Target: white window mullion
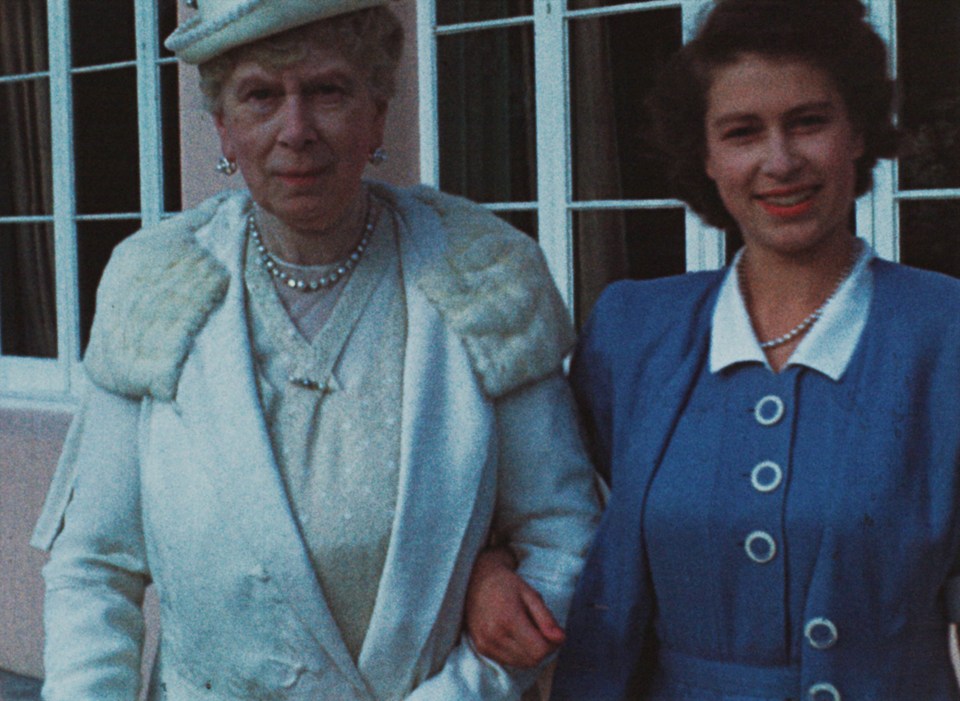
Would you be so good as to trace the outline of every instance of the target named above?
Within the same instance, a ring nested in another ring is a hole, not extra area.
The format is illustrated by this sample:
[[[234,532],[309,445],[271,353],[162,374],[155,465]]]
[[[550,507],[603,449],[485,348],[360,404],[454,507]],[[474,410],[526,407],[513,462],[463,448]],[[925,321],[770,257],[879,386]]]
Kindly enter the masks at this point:
[[[70,71],[72,46],[69,7],[67,0],[54,0],[48,3],[48,56],[50,72],[52,166],[54,219],[58,354],[58,366],[62,380],[61,391],[71,391],[80,379],[80,348],[76,211],[72,79]]]
[[[135,2],[137,57],[137,78],[140,180],[140,203],[143,227],[159,223],[163,209],[162,152],[162,142],[160,109],[159,52],[157,10],[156,3]]]
[[[874,184],[872,190],[859,199],[856,211],[858,235],[867,240],[880,257],[895,261],[899,260],[899,219],[896,199],[897,165],[894,160],[881,159],[874,170]],[[889,52],[889,70],[892,76],[896,77],[897,62],[896,27],[896,11],[895,0],[871,0],[869,4],[870,22],[887,44]]]
[[[538,239],[562,298],[569,309],[573,310],[575,277],[571,217],[568,212],[568,205],[571,199],[570,120],[566,31],[564,12],[565,0],[537,0],[534,4],[534,48],[537,151]]]
[[[721,230],[706,224],[687,206],[685,210],[685,236],[686,268],[687,272],[716,269],[724,266],[726,257],[725,235]],[[682,38],[684,45],[694,38],[699,21],[712,3],[712,0],[686,0],[681,4],[682,20]]]
[[[416,4],[417,16],[419,107],[420,162],[420,178],[423,183],[435,186],[439,185],[439,157],[438,100],[436,13],[435,0],[419,0]]]

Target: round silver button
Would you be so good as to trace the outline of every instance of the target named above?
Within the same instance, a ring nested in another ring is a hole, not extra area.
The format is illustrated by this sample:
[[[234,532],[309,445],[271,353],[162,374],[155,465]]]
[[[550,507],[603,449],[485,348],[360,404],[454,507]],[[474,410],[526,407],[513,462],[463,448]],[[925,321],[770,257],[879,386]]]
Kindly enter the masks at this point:
[[[769,562],[776,556],[776,544],[772,536],[768,532],[757,530],[748,535],[744,544],[744,548],[749,558],[759,564],[764,564]]]
[[[751,484],[757,491],[766,493],[775,490],[781,483],[783,478],[783,474],[782,470],[778,464],[772,461],[767,460],[759,463],[755,466],[751,472]]]
[[[806,625],[804,631],[805,636],[812,647],[819,650],[824,650],[830,648],[837,642],[838,636],[838,631],[834,623],[826,618],[820,617],[816,617],[809,620]]]
[[[810,687],[808,691],[808,697],[810,701],[841,701],[841,696],[836,687],[829,683],[821,682]]]
[[[767,395],[759,400],[754,408],[754,415],[757,422],[764,426],[770,426],[779,422],[782,418],[784,414],[785,408],[783,401],[777,395]]]

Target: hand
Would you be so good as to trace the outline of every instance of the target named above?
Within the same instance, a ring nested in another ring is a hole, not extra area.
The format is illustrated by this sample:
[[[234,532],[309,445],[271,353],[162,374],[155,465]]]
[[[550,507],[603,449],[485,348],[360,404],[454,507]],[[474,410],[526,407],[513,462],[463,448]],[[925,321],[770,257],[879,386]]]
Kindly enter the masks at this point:
[[[538,592],[514,571],[516,564],[511,551],[504,547],[483,551],[474,565],[469,584],[466,601],[466,627],[479,653],[503,665],[524,668],[536,667],[565,640],[565,636]]]

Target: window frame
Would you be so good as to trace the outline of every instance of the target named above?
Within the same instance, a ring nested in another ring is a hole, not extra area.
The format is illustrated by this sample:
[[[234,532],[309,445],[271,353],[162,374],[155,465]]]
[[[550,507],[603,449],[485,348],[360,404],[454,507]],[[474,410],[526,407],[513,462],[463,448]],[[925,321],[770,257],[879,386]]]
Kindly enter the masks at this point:
[[[177,62],[175,57],[160,57],[159,8],[157,3],[133,2],[135,22],[135,56],[134,60],[76,68],[72,67],[72,43],[69,0],[47,0],[48,71],[0,77],[1,82],[14,82],[28,78],[45,78],[49,81],[52,164],[53,214],[40,216],[0,216],[0,224],[16,224],[32,222],[52,222],[54,242],[57,348],[57,358],[37,358],[0,355],[0,406],[7,408],[74,408],[86,382],[80,359],[81,351],[77,222],[139,219],[143,227],[158,223],[167,214],[164,210],[163,150],[161,117],[160,66]],[[77,213],[74,147],[73,75],[130,67],[136,70],[140,192],[139,211],[118,213],[81,215]]]

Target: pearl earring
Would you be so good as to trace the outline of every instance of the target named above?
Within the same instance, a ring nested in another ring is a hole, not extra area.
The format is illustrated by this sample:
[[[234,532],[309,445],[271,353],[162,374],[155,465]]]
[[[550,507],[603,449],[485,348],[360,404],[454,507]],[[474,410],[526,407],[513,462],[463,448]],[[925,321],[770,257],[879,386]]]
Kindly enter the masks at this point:
[[[225,176],[231,176],[236,172],[238,167],[236,161],[229,159],[223,155],[218,161],[215,167],[217,172]]]
[[[379,166],[388,160],[388,154],[386,149],[382,147],[377,147],[369,156],[369,162],[375,166]]]

